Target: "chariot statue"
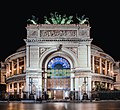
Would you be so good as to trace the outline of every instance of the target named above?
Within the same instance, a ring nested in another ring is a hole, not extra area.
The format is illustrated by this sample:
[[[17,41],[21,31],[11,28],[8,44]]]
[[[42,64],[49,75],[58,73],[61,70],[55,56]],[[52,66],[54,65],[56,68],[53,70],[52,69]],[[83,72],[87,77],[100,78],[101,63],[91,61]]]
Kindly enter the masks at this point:
[[[55,12],[55,14],[51,13],[50,12],[51,17],[49,19],[45,16],[44,15],[45,24],[69,24],[74,21],[71,19],[74,17],[72,16],[67,17],[66,15],[61,16],[63,15],[58,14],[58,12]]]
[[[32,18],[27,20],[27,22],[30,22],[32,24],[38,24],[38,18],[35,17],[37,16],[32,15]]]
[[[66,14],[62,15],[58,14],[58,12],[54,12],[56,13],[50,13],[50,18],[47,18],[47,16],[44,16],[44,23],[47,24],[68,24],[75,23],[73,20],[73,16],[66,16]],[[85,17],[85,15],[81,16],[83,17],[78,17],[77,14],[75,19],[77,19],[78,23],[76,24],[88,24],[89,26],[89,18]],[[27,20],[30,24],[38,24],[38,18],[33,15],[32,14],[32,18]]]
[[[76,17],[79,22],[79,24],[85,24],[85,23],[89,24],[89,18],[86,17],[86,19],[84,14],[81,18],[76,15]]]

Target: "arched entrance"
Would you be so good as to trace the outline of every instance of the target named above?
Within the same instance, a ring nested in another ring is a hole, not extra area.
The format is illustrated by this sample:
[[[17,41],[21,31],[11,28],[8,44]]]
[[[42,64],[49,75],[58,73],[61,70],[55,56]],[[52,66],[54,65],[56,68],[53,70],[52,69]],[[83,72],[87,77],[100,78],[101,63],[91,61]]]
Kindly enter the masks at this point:
[[[58,56],[55,57],[51,59],[50,60],[47,65],[47,87],[48,97],[51,99],[63,99],[67,97],[69,97],[70,85],[70,64],[65,58]]]

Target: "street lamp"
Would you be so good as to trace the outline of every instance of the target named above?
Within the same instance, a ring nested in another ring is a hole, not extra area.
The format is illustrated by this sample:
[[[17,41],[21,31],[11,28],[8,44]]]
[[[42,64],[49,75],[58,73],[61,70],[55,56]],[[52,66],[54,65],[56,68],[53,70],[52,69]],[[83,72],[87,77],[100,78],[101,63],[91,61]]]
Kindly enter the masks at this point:
[[[88,83],[87,80],[88,82],[88,77],[84,77],[84,81],[82,86],[83,96],[83,100],[87,100],[88,98],[88,93],[87,95],[88,90],[87,92]]]
[[[30,99],[34,99],[34,94],[33,96],[32,89],[33,81],[32,77],[29,77],[29,92],[30,90],[29,97]]]

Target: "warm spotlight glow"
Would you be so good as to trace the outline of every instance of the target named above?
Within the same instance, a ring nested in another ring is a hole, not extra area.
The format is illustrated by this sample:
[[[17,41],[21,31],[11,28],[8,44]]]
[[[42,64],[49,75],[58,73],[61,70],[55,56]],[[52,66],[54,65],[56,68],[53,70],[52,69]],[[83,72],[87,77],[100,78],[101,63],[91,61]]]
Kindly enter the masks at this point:
[[[99,68],[99,66],[96,67]]]

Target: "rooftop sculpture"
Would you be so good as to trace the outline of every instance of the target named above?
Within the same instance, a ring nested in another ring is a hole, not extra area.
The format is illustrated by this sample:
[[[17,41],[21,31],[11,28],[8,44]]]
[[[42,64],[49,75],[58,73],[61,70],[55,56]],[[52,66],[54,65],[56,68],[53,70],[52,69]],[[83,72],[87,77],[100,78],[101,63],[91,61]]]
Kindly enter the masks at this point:
[[[55,14],[51,13],[50,14],[51,16],[48,20],[46,16],[44,16],[45,22],[45,24],[69,24],[74,21],[71,19],[74,17],[72,16],[66,17],[68,16],[64,15],[63,16],[58,14],[56,11]]]
[[[33,24],[38,24],[38,18],[35,17],[37,16],[32,15],[32,18],[27,20],[28,23]]]
[[[81,18],[76,15],[76,17],[79,22],[79,24],[85,24],[85,23],[89,24],[89,18],[85,18],[85,16],[84,14]]]
[[[76,14],[75,20],[76,18],[78,22],[76,23],[74,22],[73,17],[74,16],[66,16],[65,14],[63,15],[58,14],[58,12],[53,13],[55,14],[51,13],[50,14],[50,18],[49,18],[46,16],[44,16],[44,23],[47,24],[73,24],[71,23],[80,24],[85,24],[89,25],[89,18],[86,18],[84,14],[82,17],[78,17]],[[32,18],[27,20],[28,23],[31,24],[40,24],[38,22],[38,18],[33,15],[32,14]]]

